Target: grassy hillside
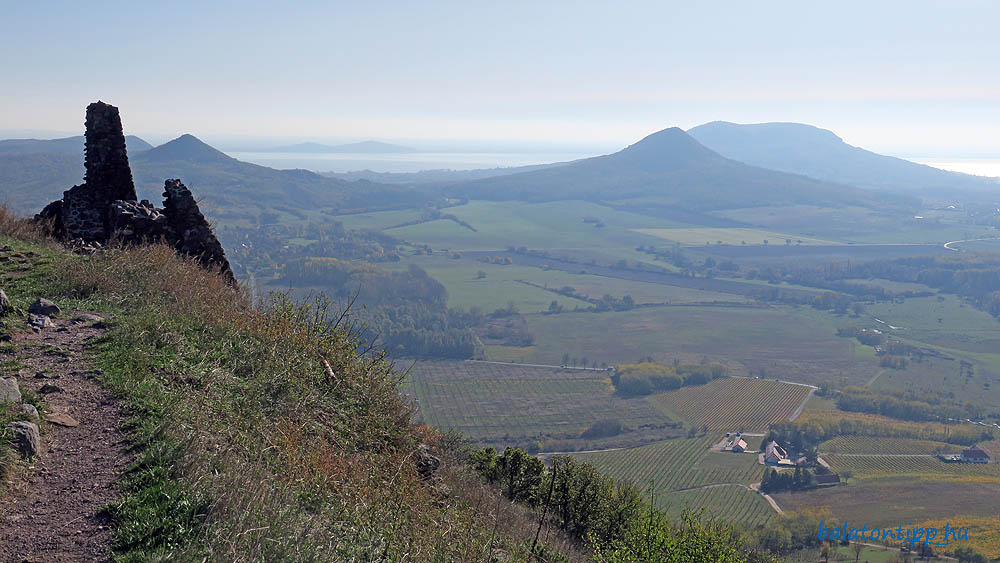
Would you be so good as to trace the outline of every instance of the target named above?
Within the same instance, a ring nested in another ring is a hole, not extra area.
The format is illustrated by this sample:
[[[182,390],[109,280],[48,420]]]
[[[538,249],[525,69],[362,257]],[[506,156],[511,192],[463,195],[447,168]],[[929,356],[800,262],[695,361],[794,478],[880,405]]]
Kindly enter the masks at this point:
[[[499,557],[525,561],[532,527],[528,510],[493,500],[495,495],[453,458],[434,430],[412,426],[410,409],[396,390],[398,381],[387,358],[359,357],[351,328],[319,322],[324,304],[297,306],[278,297],[263,314],[211,273],[176,257],[168,247],[147,247],[86,258],[69,254],[42,241],[30,242],[3,236],[0,243],[38,254],[29,270],[5,262],[2,285],[16,306],[24,308],[39,294],[57,300],[65,310],[96,310],[112,315],[112,328],[91,350],[103,373],[100,381],[122,399],[136,456],[123,485],[123,500],[109,509],[113,520],[115,552],[121,561],[176,560],[224,560],[311,561],[386,560],[455,561]],[[428,444],[444,462],[434,481],[421,481],[415,461],[420,443]],[[570,559],[580,559],[580,549],[561,542],[556,532],[548,543]],[[23,324],[7,323],[16,332]]]
[[[91,256],[73,255],[34,234],[25,223],[0,213],[0,245],[9,245],[17,259],[0,263],[0,283],[20,311],[40,295],[58,301],[64,316],[94,310],[107,316],[108,331],[89,343],[98,382],[118,396],[134,457],[120,485],[122,499],[108,506],[116,561],[586,561],[639,561],[627,554],[637,540],[655,560],[688,561],[691,552],[714,552],[713,560],[729,562],[770,561],[724,524],[691,517],[672,522],[650,511],[635,492],[626,497],[628,512],[611,515],[611,505],[580,505],[572,517],[545,511],[539,494],[527,502],[509,503],[467,464],[468,454],[454,438],[412,423],[412,410],[398,390],[400,379],[384,354],[359,355],[357,338],[349,321],[327,322],[327,301],[296,304],[280,294],[258,309],[215,274],[177,256],[166,245],[121,249]],[[11,477],[37,470],[12,457],[6,435],[0,442],[0,471]],[[567,522],[597,524],[623,533],[597,541]],[[430,479],[418,471],[418,464],[430,452],[441,460]],[[623,487],[602,476],[599,489],[610,504]],[[582,502],[588,487],[563,491],[559,486],[560,502]],[[24,325],[12,317],[5,327],[17,348]],[[579,476],[594,474],[592,467],[579,465]]]

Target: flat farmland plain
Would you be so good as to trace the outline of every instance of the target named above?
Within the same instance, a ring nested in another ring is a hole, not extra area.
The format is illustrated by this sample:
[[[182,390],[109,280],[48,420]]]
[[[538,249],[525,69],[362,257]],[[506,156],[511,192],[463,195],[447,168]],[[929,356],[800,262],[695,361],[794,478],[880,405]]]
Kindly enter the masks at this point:
[[[649,396],[648,400],[653,404],[697,426],[704,425],[713,430],[746,431],[766,431],[770,424],[785,420],[795,411],[809,393],[809,387],[766,380],[737,378],[716,379],[702,386],[688,386],[675,390]],[[750,444],[752,449],[756,449],[757,444]]]
[[[592,313],[566,313],[555,315],[526,315],[529,330],[535,337],[535,345],[528,360],[533,363],[560,364],[564,354],[610,364],[631,363],[649,357],[658,362],[669,364],[676,360],[683,363],[718,362],[730,367],[733,375],[762,375],[766,378],[817,384],[829,380],[841,385],[866,383],[880,371],[878,364],[869,358],[855,358],[855,342],[835,336],[837,318],[825,313],[788,307],[750,308],[719,306],[679,306],[642,308],[624,312]]]
[[[625,399],[613,393],[607,371],[566,369],[471,361],[418,361],[410,368],[403,389],[414,397],[425,423],[443,430],[456,430],[477,443],[499,446],[512,445],[524,446],[537,441],[556,440],[570,441],[579,439],[581,433],[597,420],[615,419],[633,431],[615,438],[631,441],[639,431],[661,436],[669,431],[656,429],[672,424],[671,420],[641,398]]]

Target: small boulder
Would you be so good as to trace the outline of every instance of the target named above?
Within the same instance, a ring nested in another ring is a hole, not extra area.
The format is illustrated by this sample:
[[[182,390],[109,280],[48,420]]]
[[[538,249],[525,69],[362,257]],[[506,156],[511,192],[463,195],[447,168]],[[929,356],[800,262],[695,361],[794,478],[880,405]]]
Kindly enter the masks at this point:
[[[11,377],[0,378],[0,404],[7,403],[21,403],[22,398],[16,378]]]
[[[40,420],[39,414],[37,410],[33,405],[26,403],[22,403],[19,408],[20,413],[26,415],[31,423],[32,422],[37,424]]]
[[[50,328],[54,326],[53,322],[51,320],[48,316],[42,315],[33,314],[29,314],[28,319],[28,324],[37,329]]]
[[[16,311],[15,310],[8,297],[2,289],[0,289],[0,317],[8,315]]]
[[[422,480],[427,480],[431,479],[440,466],[440,459],[430,454],[430,447],[425,444],[420,444],[417,449],[416,460],[416,469]]]
[[[60,313],[60,308],[53,302],[43,298],[39,298],[29,307],[28,312],[38,315],[51,316],[56,315]]]
[[[90,313],[81,313],[72,319],[72,322],[77,323],[95,322],[99,322],[104,321],[103,317],[99,315]]]
[[[23,458],[28,459],[37,456],[40,450],[40,439],[39,428],[36,423],[20,421],[8,424],[13,434],[13,444]]]
[[[77,421],[67,413],[56,412],[45,415],[46,421],[60,426],[69,427],[75,427],[79,426],[79,422]]]

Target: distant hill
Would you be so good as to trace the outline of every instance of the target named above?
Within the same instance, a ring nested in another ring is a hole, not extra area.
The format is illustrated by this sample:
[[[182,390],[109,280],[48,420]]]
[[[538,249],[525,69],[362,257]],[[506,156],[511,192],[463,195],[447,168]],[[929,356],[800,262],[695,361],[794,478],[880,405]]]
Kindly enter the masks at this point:
[[[690,130],[689,134],[706,146],[726,157],[756,166],[805,175],[825,181],[847,184],[865,188],[923,195],[952,195],[956,190],[969,191],[1000,190],[1000,184],[995,180],[942,170],[893,157],[878,154],[848,144],[832,132],[809,125],[794,123],[767,123],[746,125],[717,121],[698,126]]]
[[[180,177],[202,202],[202,207],[212,219],[240,220],[257,217],[262,210],[279,210],[300,218],[321,210],[339,211],[419,205],[432,198],[424,193],[400,186],[391,186],[365,181],[350,182],[322,176],[306,170],[278,170],[237,160],[190,135],[184,135],[160,146],[130,155],[130,162],[139,197],[160,202],[164,179]],[[16,212],[32,215],[73,185],[83,182],[82,145],[75,154],[55,153],[0,153],[0,194]]]
[[[871,207],[911,206],[917,203],[904,198],[894,201],[869,191],[788,173],[765,169],[728,159],[706,147],[679,128],[669,128],[653,134],[614,154],[584,159],[563,166],[454,184],[442,189],[446,194],[481,199],[516,199],[530,201],[548,201],[566,199],[599,200],[640,209],[657,207],[678,208],[702,212],[721,209],[789,204],[832,206],[856,205]]]
[[[0,140],[0,154],[13,153],[49,153],[72,154],[82,154],[84,146],[84,135],[70,137],[44,140],[34,139],[12,139]],[[126,139],[126,147],[130,154],[148,150],[153,146],[137,136],[128,135]]]
[[[416,149],[408,147],[375,141],[365,141],[356,143],[337,145],[328,145],[311,142],[302,143],[265,149],[260,152],[318,153],[408,153],[417,152]]]

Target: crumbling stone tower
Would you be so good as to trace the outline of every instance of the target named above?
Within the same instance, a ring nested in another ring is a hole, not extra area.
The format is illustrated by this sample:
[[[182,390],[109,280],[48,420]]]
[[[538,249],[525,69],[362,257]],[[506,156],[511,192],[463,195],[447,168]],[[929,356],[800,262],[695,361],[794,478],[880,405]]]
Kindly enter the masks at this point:
[[[123,130],[118,108],[99,101],[88,105],[86,113],[85,158],[85,184],[93,187],[91,191],[109,202],[116,200],[136,200],[137,196],[129,164]]]
[[[85,156],[85,182],[64,192],[63,198],[47,205],[35,218],[50,223],[53,236],[62,240],[106,244],[113,239],[126,244],[138,244],[163,241],[172,245],[177,252],[193,257],[206,267],[219,268],[221,275],[235,285],[235,279],[223,249],[188,188],[178,179],[165,180],[164,208],[156,208],[146,199],[139,203],[129,163],[119,111],[117,107],[99,101],[88,105],[86,115]]]

